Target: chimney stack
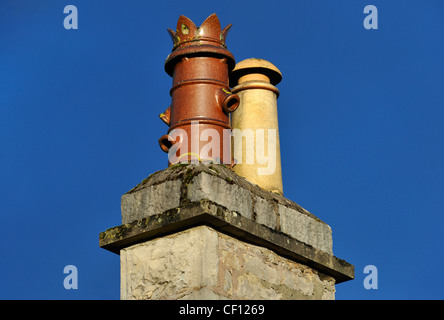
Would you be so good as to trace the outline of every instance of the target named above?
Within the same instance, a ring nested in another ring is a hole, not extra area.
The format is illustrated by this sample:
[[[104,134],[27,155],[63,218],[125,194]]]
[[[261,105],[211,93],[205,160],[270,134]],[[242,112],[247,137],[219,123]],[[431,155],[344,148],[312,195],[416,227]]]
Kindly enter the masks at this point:
[[[165,70],[174,79],[171,91],[172,105],[159,117],[169,126],[168,133],[159,140],[160,147],[169,154],[169,167],[154,173],[121,197],[122,224],[100,233],[99,244],[103,248],[120,255],[121,277],[121,299],[149,300],[160,299],[234,299],[238,300],[315,299],[335,299],[335,284],[354,279],[354,266],[333,255],[331,228],[311,213],[283,196],[276,103],[279,92],[276,86],[283,76],[273,64],[261,59],[248,59],[237,64],[224,44],[230,25],[221,30],[218,18],[214,13],[198,28],[186,17],[180,16],[176,31],[168,30],[174,42],[173,51],[166,60]],[[236,132],[251,132],[255,138],[253,149],[234,145],[234,155],[239,158],[242,150],[244,159],[253,153],[256,161],[262,162],[266,151],[269,160],[275,160],[273,173],[258,177],[270,167],[240,162],[232,168],[231,133],[236,141]],[[229,75],[232,70],[233,94],[229,87]],[[268,131],[261,136],[261,129]],[[233,129],[230,128],[229,113]]]

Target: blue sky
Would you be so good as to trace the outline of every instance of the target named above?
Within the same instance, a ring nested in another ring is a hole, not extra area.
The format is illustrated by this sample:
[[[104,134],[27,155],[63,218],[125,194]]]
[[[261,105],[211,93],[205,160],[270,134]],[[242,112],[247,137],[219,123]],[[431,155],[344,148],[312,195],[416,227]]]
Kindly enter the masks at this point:
[[[285,195],[330,225],[333,231],[333,248],[335,255],[355,265],[356,279],[337,285],[336,299],[444,299],[443,288],[444,136],[444,54],[444,1],[360,1],[189,1],[57,0],[48,1],[0,0],[0,192],[2,227],[0,235],[0,299],[119,299],[120,257],[98,247],[99,232],[120,224],[120,197],[151,173],[166,168],[168,156],[160,150],[157,140],[168,128],[157,117],[170,103],[171,78],[163,71],[164,62],[173,47],[166,28],[174,28],[181,13],[199,25],[214,11],[223,25],[234,24],[227,37],[227,46],[238,61],[253,57],[269,60],[283,72],[278,103],[284,187]],[[365,30],[363,8],[370,3],[378,8],[378,30]],[[79,22],[77,30],[66,30],[63,25],[65,5],[77,6]],[[378,290],[366,290],[363,285],[365,265],[375,265],[378,270]],[[74,264],[78,270],[78,290],[65,290],[63,267]]]

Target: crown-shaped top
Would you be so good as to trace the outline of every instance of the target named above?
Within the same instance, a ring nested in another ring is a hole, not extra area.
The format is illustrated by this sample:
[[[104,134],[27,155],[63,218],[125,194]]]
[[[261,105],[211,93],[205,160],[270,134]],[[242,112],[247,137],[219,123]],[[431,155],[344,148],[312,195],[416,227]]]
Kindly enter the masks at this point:
[[[213,13],[198,27],[188,18],[182,15],[179,18],[175,32],[169,28],[167,29],[173,41],[174,45],[172,51],[176,50],[179,47],[184,47],[194,45],[196,45],[195,41],[205,42],[209,42],[208,44],[220,46],[226,48],[225,39],[228,32],[232,25],[230,24],[222,30],[217,15]]]

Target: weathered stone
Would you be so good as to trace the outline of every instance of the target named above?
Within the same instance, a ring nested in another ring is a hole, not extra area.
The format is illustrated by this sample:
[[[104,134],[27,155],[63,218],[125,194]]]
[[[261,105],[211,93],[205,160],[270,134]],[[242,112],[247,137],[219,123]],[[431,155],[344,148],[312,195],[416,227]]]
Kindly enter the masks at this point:
[[[128,223],[132,221],[160,213],[179,206],[180,204],[180,196],[181,180],[170,180],[154,185],[148,186],[137,191],[124,194],[121,199],[122,224]]]
[[[257,196],[253,196],[254,198],[254,210],[255,220],[259,223],[264,225],[270,228],[275,229],[277,228],[277,217],[276,212],[274,207],[274,203]]]
[[[184,295],[189,294],[202,287],[214,287],[217,283],[217,265],[218,261],[217,240],[217,234],[209,229],[203,228],[191,229],[175,234],[125,248],[120,253],[122,261],[121,268],[121,299],[179,299]]]
[[[192,184],[189,185],[188,190],[188,199],[191,201],[199,201],[203,199],[207,199],[223,206],[230,210],[237,212],[243,216],[251,219],[253,214],[252,209],[252,199],[251,192],[234,184],[231,184],[224,180],[206,173],[201,173],[194,178]]]
[[[328,225],[301,213],[294,209],[279,205],[279,211],[281,231],[301,241],[321,250],[332,254],[332,233],[331,229]]]
[[[237,175],[229,169],[222,165],[205,165],[200,163],[189,165],[177,165],[153,174],[122,197],[122,223],[124,224],[160,213],[174,208],[178,208],[189,203],[207,199],[241,215],[275,230],[282,232],[325,252],[332,253],[332,240],[330,227],[303,208],[282,196],[266,191]]]
[[[282,257],[268,249],[246,243],[219,232],[207,226],[200,226],[132,246],[121,250],[122,267],[121,276],[121,299],[334,299],[334,279],[306,266]]]
[[[333,256],[331,230],[329,226],[295,203],[277,194],[263,190],[222,165],[205,165],[200,163],[195,165],[179,164],[153,174],[122,196],[122,225],[107,230],[99,235],[100,246],[121,255],[121,299],[334,299],[335,284],[354,278],[354,267],[345,261]]]
[[[190,203],[180,208],[172,209],[160,214],[137,220],[131,223],[108,229],[100,234],[100,245],[104,248],[117,253],[123,248],[161,236],[171,234],[198,225],[207,225],[241,240],[262,246],[290,259],[303,263],[335,278],[337,283],[353,279],[354,269],[352,265],[330,254],[315,248],[283,233],[272,229],[240,215],[208,200],[197,202]]]

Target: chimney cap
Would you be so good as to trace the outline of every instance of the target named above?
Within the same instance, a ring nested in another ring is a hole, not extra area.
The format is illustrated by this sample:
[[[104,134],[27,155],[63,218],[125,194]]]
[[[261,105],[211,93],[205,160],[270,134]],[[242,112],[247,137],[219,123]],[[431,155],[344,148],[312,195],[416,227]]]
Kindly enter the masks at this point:
[[[228,32],[231,28],[231,24],[227,25],[222,31],[219,19],[214,12],[202,23],[200,27],[197,27],[194,22],[181,14],[177,23],[176,32],[168,28],[167,30],[173,41],[173,47],[172,51],[168,56],[165,62],[165,71],[171,76],[173,76],[174,70],[174,66],[178,60],[183,57],[210,56],[228,60],[227,61],[229,72],[235,67],[235,59],[231,52],[228,51],[225,43]]]
[[[173,51],[180,47],[192,46],[194,45],[198,46],[202,45],[202,42],[208,42],[212,45],[218,46],[226,48],[225,40],[232,25],[227,25],[222,31],[221,28],[220,21],[215,13],[213,13],[202,23],[200,27],[197,27],[195,23],[187,17],[182,15],[178,18],[177,26],[175,31],[171,29],[167,28],[167,30],[173,41]]]
[[[251,58],[243,60],[237,63],[230,76],[230,86],[233,87],[237,85],[240,78],[248,74],[252,74],[256,73],[265,75],[269,78],[272,85],[277,85],[282,79],[282,74],[276,66],[270,62],[263,59],[255,58]]]

